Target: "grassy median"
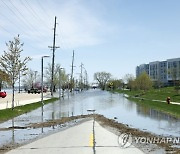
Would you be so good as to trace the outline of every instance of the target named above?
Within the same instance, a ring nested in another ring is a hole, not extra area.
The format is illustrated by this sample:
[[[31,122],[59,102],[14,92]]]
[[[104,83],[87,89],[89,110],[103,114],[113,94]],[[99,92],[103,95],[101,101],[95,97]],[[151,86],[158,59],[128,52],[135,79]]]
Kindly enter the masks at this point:
[[[0,110],[0,122],[1,122],[14,118],[12,117],[16,117],[22,114],[29,112],[38,108],[41,107],[41,102],[37,102],[33,103],[22,106],[15,107],[13,111],[11,108],[7,109]],[[48,100],[45,100],[43,101],[45,105],[46,104],[51,103],[59,99],[57,98],[52,98]]]
[[[129,99],[141,105],[146,106],[150,108],[156,109],[161,111],[172,115],[176,117],[180,118],[180,105],[170,104],[165,103],[160,101],[166,101],[167,96],[168,97],[171,97],[171,101],[175,102],[179,102],[180,104],[180,95],[175,91],[173,87],[165,87],[167,88],[153,89],[152,89],[148,91],[144,92],[139,90],[140,91],[119,90],[115,90],[115,92],[124,93],[130,96]],[[159,101],[151,101],[153,100],[161,100]]]

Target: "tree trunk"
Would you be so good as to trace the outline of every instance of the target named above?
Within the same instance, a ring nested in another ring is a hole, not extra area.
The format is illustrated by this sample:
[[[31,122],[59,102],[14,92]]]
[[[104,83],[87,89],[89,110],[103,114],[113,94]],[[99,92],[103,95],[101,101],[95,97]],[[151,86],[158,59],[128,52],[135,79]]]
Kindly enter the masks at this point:
[[[2,80],[0,80],[0,92],[2,89]]]
[[[13,80],[12,89],[13,90],[12,93],[13,91],[12,98],[12,111],[14,108],[14,82]]]

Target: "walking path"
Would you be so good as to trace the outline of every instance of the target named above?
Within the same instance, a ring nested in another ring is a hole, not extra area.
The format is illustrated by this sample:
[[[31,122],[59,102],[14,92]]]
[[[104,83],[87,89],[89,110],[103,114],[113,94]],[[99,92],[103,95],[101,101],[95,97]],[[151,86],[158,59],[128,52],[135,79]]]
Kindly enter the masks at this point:
[[[41,101],[41,94],[36,94],[20,93],[15,93],[15,97],[14,106],[17,107],[15,106],[20,106],[28,104],[33,103],[40,101]],[[0,98],[0,110],[8,108],[11,108],[12,106],[12,94],[8,94],[5,98]],[[49,95],[48,94],[50,93],[44,93],[44,98],[42,99],[46,100],[51,98],[47,96]]]
[[[31,143],[18,148],[8,152],[7,154],[26,154],[24,153],[32,154],[36,153],[41,154],[50,154],[48,153],[57,154],[112,154],[133,154],[131,153],[143,154],[143,152],[137,148],[131,145],[130,147],[126,148],[121,148],[118,143],[118,136],[107,130],[101,126],[96,122],[93,122],[93,120],[91,120],[67,129],[59,132],[40,139]]]
[[[152,100],[144,98],[138,97],[133,97],[136,98],[147,100],[148,100],[156,102],[161,102],[168,103],[166,101],[158,100]],[[170,102],[170,104],[180,105],[180,103],[178,102]],[[128,98],[129,96],[130,95],[124,94],[124,97]]]

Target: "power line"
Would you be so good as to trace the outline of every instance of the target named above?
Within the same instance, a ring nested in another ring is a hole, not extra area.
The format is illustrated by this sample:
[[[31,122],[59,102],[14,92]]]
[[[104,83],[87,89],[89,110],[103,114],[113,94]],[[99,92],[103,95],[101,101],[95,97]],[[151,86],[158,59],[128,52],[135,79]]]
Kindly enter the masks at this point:
[[[1,2],[10,10],[12,14],[16,16],[17,19],[26,24],[23,20],[18,17],[15,11],[12,10],[14,9],[12,9],[3,1]],[[28,24],[27,26],[29,26]]]
[[[3,29],[3,30],[11,35],[13,35],[11,33],[2,26],[0,24],[1,29]]]
[[[26,19],[16,6],[10,1],[9,1],[13,7],[14,9],[14,10],[8,5],[3,1],[1,2],[5,5],[3,6],[1,4],[1,7],[4,7],[4,6],[10,10],[11,13],[17,18],[18,18],[18,19],[22,24],[22,22],[25,24],[21,25],[24,27],[20,29],[18,26],[16,26],[16,24],[9,19],[9,18],[4,15],[3,16],[13,25],[14,25],[21,31],[17,33],[19,33],[23,31],[23,33],[27,36],[31,35],[31,32],[29,35],[26,31],[28,30],[24,30],[28,28],[29,29],[35,31],[41,35],[41,37],[45,38],[44,36],[44,32],[42,35],[42,32],[37,30],[31,23],[27,20]],[[43,40],[38,37],[34,38],[40,42],[43,42],[41,41]],[[21,16],[20,17],[22,18],[19,18],[18,14],[17,13],[18,12]],[[15,10],[17,11],[16,13]],[[1,14],[2,16],[2,13]]]
[[[44,22],[44,20],[42,20],[36,12],[31,6],[28,2],[27,0],[25,0],[26,3],[29,7],[33,15],[38,20],[40,19],[45,24],[46,28],[50,29],[46,22]],[[37,17],[38,17],[38,18]],[[39,18],[39,19],[38,18]]]
[[[44,8],[39,1],[40,0],[36,0],[38,5],[39,5],[42,11],[50,18],[52,18],[50,16]]]
[[[15,23],[11,21],[13,20],[11,20],[3,14],[0,12],[0,15],[7,19],[12,25],[15,25],[18,30],[22,30],[15,24],[13,24]]]

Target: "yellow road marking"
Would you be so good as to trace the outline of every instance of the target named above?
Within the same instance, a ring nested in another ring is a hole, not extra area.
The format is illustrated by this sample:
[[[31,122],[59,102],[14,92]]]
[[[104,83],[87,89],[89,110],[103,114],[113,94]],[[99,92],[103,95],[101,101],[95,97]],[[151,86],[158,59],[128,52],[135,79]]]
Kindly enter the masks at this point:
[[[94,137],[92,132],[90,135],[89,146],[92,147],[93,147],[93,143]]]

